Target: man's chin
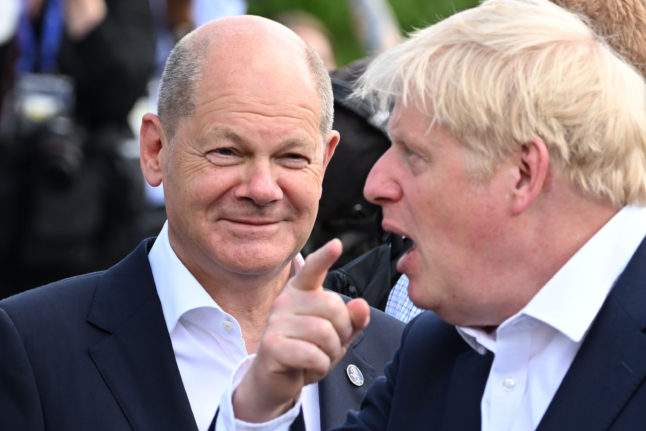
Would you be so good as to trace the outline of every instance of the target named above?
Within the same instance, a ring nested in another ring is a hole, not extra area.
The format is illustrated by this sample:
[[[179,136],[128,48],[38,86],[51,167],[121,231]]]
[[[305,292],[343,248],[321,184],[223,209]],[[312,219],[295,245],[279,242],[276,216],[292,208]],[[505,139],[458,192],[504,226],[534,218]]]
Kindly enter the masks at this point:
[[[293,258],[298,252],[276,251],[273,252],[265,248],[263,249],[247,249],[242,253],[229,255],[221,261],[234,272],[243,275],[253,276],[256,275],[262,275],[274,273],[279,273],[284,269],[289,266]]]
[[[429,295],[429,291],[424,291],[417,278],[415,276],[409,277],[408,292],[409,298],[417,308],[429,309],[433,304]]]

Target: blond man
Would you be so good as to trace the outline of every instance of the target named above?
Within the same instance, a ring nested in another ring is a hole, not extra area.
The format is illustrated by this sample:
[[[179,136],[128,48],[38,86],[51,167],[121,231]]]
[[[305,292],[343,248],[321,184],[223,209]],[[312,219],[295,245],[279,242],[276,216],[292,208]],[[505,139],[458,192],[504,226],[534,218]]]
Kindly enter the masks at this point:
[[[410,238],[415,244],[400,260],[397,267],[410,278],[409,293],[415,305],[435,311],[443,321],[426,312],[408,325],[399,351],[386,369],[386,378],[373,384],[359,412],[351,412],[344,429],[361,430],[642,430],[646,405],[646,269],[646,84],[638,71],[574,14],[545,0],[490,0],[418,32],[401,45],[377,57],[361,80],[360,95],[374,95],[383,106],[394,106],[389,125],[392,146],[372,169],[364,191],[367,198],[383,207],[385,229]],[[263,422],[274,417],[268,428],[294,415],[301,383],[318,378],[338,358],[347,339],[364,321],[365,310],[352,303],[343,318],[312,306],[307,296],[319,294],[313,274],[324,271],[336,251],[333,242],[312,258],[282,294],[256,356],[233,393],[230,407],[240,421]],[[315,316],[320,325],[308,332],[285,329],[284,323],[295,316]]]

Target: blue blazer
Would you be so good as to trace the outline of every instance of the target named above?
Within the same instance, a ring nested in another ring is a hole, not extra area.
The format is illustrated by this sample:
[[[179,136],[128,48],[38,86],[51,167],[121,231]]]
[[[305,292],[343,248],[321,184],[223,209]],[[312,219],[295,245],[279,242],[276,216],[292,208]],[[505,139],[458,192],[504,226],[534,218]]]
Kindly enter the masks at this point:
[[[537,431],[596,431],[606,430],[621,431],[646,431],[646,239],[640,246],[610,293],[538,427]],[[392,363],[386,367],[386,379],[378,379],[368,393],[360,412],[349,414],[344,430],[398,430],[477,431],[481,429],[480,402],[493,358],[492,354],[480,355],[468,346],[453,327],[445,323],[433,314],[426,312],[408,325],[402,337],[402,344]]]
[[[0,430],[64,430],[68,431],[163,430],[197,430],[188,399],[184,390],[147,257],[153,239],[143,242],[125,259],[107,271],[75,277],[23,293],[0,302]],[[319,386],[322,427],[327,428],[343,423],[348,408],[357,408],[371,382],[380,374],[398,346],[403,324],[375,310],[369,328],[355,340],[343,360]],[[345,367],[350,363],[358,365],[367,381],[360,387],[353,385],[346,376]]]

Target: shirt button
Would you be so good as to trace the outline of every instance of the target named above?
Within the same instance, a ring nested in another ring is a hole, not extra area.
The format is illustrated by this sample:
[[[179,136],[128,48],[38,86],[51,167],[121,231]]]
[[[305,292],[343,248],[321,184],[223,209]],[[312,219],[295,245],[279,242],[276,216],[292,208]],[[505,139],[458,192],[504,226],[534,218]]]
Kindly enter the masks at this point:
[[[235,325],[234,324],[234,323],[228,320],[224,320],[222,324],[223,329],[224,329],[227,331],[229,331],[233,329]]]
[[[514,379],[510,378],[505,378],[502,383],[504,389],[508,391],[512,391],[515,387],[516,383],[515,383]]]

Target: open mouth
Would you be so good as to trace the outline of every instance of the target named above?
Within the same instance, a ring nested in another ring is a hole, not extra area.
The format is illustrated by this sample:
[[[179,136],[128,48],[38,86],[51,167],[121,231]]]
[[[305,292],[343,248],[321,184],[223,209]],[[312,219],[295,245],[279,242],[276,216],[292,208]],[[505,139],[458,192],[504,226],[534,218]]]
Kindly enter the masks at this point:
[[[402,253],[402,257],[415,251],[416,247],[416,245],[414,241],[409,238],[405,237],[404,240],[404,252]]]
[[[416,243],[408,237],[404,237],[404,251],[399,258],[397,264],[397,270],[402,273],[406,272],[406,268],[410,265],[412,256],[416,249]]]
[[[415,247],[415,244],[413,240],[408,237],[404,236],[403,239],[404,247],[403,247],[405,251],[407,251]]]

